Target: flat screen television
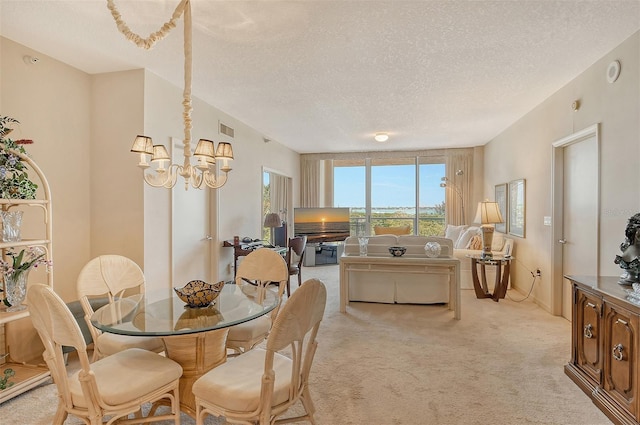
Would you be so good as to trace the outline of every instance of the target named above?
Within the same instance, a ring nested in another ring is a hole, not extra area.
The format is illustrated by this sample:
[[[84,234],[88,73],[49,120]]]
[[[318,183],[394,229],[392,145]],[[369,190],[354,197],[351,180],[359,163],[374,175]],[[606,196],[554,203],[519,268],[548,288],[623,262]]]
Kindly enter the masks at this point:
[[[294,208],[294,235],[299,236],[307,235],[307,243],[327,242],[334,241],[342,241],[350,236],[350,208],[345,208],[320,207],[318,208]]]

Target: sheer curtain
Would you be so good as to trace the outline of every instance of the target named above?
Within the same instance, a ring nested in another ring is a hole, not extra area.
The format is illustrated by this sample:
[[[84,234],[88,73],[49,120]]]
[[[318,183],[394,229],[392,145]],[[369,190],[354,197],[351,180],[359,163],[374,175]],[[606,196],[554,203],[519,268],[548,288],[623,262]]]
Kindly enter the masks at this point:
[[[447,190],[445,192],[446,216],[446,223],[454,225],[470,224],[472,219],[469,219],[475,212],[470,204],[470,192],[472,177],[473,152],[463,152],[449,152],[446,156],[446,176],[448,180]]]
[[[321,192],[321,181],[322,177],[321,168],[321,160],[312,158],[301,158],[301,184],[300,189],[301,193],[300,200],[301,207],[316,207],[320,206]]]
[[[286,221],[287,205],[289,197],[288,190],[288,177],[272,173],[270,175],[270,192],[271,212],[276,212],[280,214],[281,218]]]

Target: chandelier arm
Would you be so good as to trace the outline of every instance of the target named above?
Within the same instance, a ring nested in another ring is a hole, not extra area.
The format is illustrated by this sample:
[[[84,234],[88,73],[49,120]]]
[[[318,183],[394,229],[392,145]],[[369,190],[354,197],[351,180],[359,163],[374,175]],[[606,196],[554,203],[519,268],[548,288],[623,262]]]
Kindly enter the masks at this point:
[[[143,176],[146,183],[153,187],[161,187],[170,188],[174,186],[177,180],[177,176],[179,171],[180,166],[174,164],[168,169],[163,173],[159,173],[155,171],[151,173],[143,173]],[[171,170],[174,166],[177,170]]]
[[[115,4],[115,0],[107,0],[107,6],[111,13],[118,29],[128,40],[133,42],[139,47],[148,50],[154,46],[156,42],[163,39],[172,29],[176,27],[176,22],[182,15],[189,0],[182,0],[175,9],[169,21],[165,22],[159,30],[150,34],[147,38],[143,38],[139,35],[131,31],[127,24],[122,19],[122,17]]]
[[[206,171],[204,175],[205,181],[206,186],[212,189],[216,189],[220,188],[226,184],[228,175],[228,172],[226,171],[222,174],[216,177],[215,173],[210,171]]]

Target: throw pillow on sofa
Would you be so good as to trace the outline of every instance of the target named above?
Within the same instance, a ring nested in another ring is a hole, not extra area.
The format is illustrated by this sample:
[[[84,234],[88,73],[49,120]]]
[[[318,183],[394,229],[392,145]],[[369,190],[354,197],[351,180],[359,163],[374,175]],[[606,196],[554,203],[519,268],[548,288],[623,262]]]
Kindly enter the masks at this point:
[[[467,227],[466,225],[461,225],[457,226],[451,225],[447,225],[445,231],[445,235],[444,237],[453,241],[454,243],[454,248],[456,242],[460,237],[460,236]]]
[[[388,226],[374,226],[374,235],[406,235],[410,234],[410,225],[404,226],[394,226],[396,227]]]
[[[483,249],[482,236],[480,235],[476,235],[471,238],[471,239],[468,246],[468,249],[473,250],[481,250]]]
[[[491,251],[502,251],[505,241],[505,237],[503,233],[495,232],[494,232],[491,249],[493,250]]]
[[[460,236],[454,245],[454,249],[469,249],[469,245],[472,238],[477,235],[481,234],[479,227],[473,226],[469,226]]]

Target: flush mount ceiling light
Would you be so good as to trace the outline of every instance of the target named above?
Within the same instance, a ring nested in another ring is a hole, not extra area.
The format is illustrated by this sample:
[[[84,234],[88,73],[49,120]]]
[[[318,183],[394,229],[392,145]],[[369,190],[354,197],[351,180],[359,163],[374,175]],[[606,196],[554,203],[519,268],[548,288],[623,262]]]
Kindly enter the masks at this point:
[[[387,133],[376,133],[375,137],[374,135],[374,140],[378,142],[386,142],[389,138],[389,137]]]
[[[220,142],[216,149],[212,140],[200,139],[193,154],[198,160],[196,165],[191,165],[191,136],[192,122],[191,118],[192,104],[191,94],[192,78],[192,18],[190,0],[183,0],[178,4],[169,21],[164,24],[160,29],[145,39],[130,31],[129,27],[122,20],[113,0],[107,0],[107,4],[120,32],[139,47],[146,49],[152,48],[156,42],[164,38],[176,25],[176,21],[182,16],[184,21],[184,86],[183,95],[184,149],[183,153],[184,161],[182,165],[172,164],[165,168],[165,164],[170,162],[170,157],[164,145],[154,145],[150,137],[139,135],[135,138],[131,151],[140,154],[140,162],[138,166],[142,169],[145,182],[154,187],[172,188],[176,185],[178,174],[185,179],[185,191],[190,186],[200,188],[208,187],[214,189],[221,188],[226,182],[230,170],[229,161],[234,159],[231,143]],[[147,155],[151,155],[151,162],[157,164],[157,168],[150,173],[143,172],[151,166],[147,161]],[[220,168],[223,175],[217,176],[216,160],[224,162]]]

